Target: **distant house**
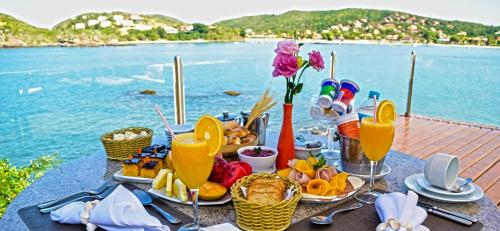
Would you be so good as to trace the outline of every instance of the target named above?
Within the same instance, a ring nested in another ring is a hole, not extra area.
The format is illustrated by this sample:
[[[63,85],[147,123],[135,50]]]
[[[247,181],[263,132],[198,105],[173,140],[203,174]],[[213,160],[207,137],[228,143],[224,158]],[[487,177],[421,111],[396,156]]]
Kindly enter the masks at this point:
[[[133,29],[142,31],[151,30],[152,28],[152,26],[140,24],[135,24],[133,27]]]
[[[99,24],[99,21],[94,19],[91,19],[87,21],[87,24],[89,27],[92,26]]]
[[[140,15],[134,14],[130,16],[131,20],[138,21],[142,21],[143,19]]]
[[[189,24],[184,24],[186,25],[181,25],[179,28],[179,30],[185,32],[192,31],[193,29],[193,25]]]
[[[354,27],[357,28],[361,28],[362,24],[363,23],[357,20],[354,22]]]
[[[467,36],[467,33],[463,31],[460,32],[455,35],[462,36]]]
[[[440,38],[436,41],[439,43],[449,43],[450,41],[450,39],[448,38]]]
[[[112,25],[111,21],[105,20],[100,22],[100,26],[104,28],[108,27]]]
[[[76,22],[75,27],[76,30],[85,29],[86,25],[85,27],[85,23],[77,23]]]
[[[179,31],[175,28],[170,26],[163,26],[162,28],[164,29],[167,34],[177,34],[178,32]]]
[[[132,20],[122,20],[121,23],[122,26],[125,27],[132,27],[134,23],[133,22]]]
[[[124,16],[122,15],[114,15],[113,18],[115,21],[122,21],[124,18]]]
[[[98,16],[97,20],[102,22],[103,21],[107,20],[107,17],[105,16]]]

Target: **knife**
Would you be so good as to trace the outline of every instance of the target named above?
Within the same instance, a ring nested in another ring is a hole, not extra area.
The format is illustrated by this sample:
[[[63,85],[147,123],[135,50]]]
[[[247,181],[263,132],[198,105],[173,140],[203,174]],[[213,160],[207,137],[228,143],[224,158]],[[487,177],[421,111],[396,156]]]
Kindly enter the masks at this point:
[[[432,205],[422,202],[418,202],[418,205],[427,209],[432,209],[440,212],[449,214],[460,218],[468,220],[474,223],[475,223],[479,220],[476,218],[471,216],[458,212],[448,210]]]
[[[426,208],[426,211],[430,213],[450,220],[464,225],[471,226],[472,224],[472,222],[468,220],[449,214],[438,211],[431,208]]]

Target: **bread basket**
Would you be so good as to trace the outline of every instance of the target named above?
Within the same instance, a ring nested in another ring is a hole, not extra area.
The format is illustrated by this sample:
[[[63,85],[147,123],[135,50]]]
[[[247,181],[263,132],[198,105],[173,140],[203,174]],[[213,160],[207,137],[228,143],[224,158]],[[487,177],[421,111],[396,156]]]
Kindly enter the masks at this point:
[[[221,151],[224,157],[236,156],[237,154],[237,150],[241,148],[242,147],[250,146],[254,146],[257,145],[258,141],[259,140],[257,135],[255,132],[251,132],[251,134],[255,135],[257,137],[254,141],[242,144],[230,144],[232,145],[227,144],[222,146]]]
[[[301,197],[300,186],[298,183],[287,178],[281,178],[285,181],[286,189],[292,186],[298,189],[290,200],[284,200],[277,204],[273,205],[263,205],[249,202],[245,199],[241,190],[240,186],[248,187],[251,181],[257,178],[266,177],[280,177],[276,174],[262,173],[258,173],[247,176],[237,181],[231,188],[231,194],[236,214],[236,222],[239,227],[244,230],[259,230],[272,231],[285,230],[291,223],[293,214],[294,214],[297,204]]]
[[[101,136],[101,141],[103,145],[107,155],[109,159],[116,160],[123,160],[128,159],[129,155],[133,155],[138,149],[151,145],[152,141],[153,132],[150,128],[136,127],[130,127],[108,132]],[[117,140],[113,140],[113,135],[119,133],[124,133],[127,131],[132,132],[138,134],[142,131],[146,131],[147,135],[143,137],[140,137],[129,140],[123,140],[119,141]]]

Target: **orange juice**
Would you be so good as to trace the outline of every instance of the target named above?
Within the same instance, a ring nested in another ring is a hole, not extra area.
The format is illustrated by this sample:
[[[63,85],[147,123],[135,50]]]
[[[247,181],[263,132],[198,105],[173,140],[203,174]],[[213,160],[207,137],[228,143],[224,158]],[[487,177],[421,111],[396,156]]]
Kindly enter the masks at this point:
[[[214,157],[209,155],[209,146],[207,140],[195,140],[193,133],[182,134],[176,135],[176,139],[172,139],[172,160],[175,170],[179,177],[186,186],[191,189],[197,189],[208,179],[212,169],[214,161]]]
[[[360,135],[360,139],[363,151],[368,159],[374,161],[378,161],[382,159],[387,153],[390,149],[392,145],[394,136],[394,121],[384,121],[373,123],[373,117],[364,117],[361,122]]]

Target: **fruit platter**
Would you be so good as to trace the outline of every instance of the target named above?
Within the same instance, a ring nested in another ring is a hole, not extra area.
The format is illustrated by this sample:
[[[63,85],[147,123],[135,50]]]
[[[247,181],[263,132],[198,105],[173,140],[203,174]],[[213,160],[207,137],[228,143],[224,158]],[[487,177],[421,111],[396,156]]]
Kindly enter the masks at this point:
[[[228,162],[221,157],[216,157],[214,160],[214,164],[209,178],[199,189],[199,205],[217,205],[224,204],[232,200],[228,189],[238,180],[253,173],[250,165],[244,162],[236,161]],[[152,186],[149,192],[159,197],[169,201],[185,204],[192,204],[192,201],[188,192],[188,188],[181,181],[174,170],[166,168],[168,169],[162,169],[155,179],[152,182]]]
[[[334,203],[348,198],[360,189],[364,185],[365,181],[359,177],[349,176],[349,174],[344,172],[339,173],[331,166],[327,164],[325,158],[320,154],[315,156],[311,155],[305,160],[294,159],[288,162],[289,167],[277,172],[277,174],[283,177],[287,177],[299,183],[301,187],[302,195],[301,201],[307,203]]]

